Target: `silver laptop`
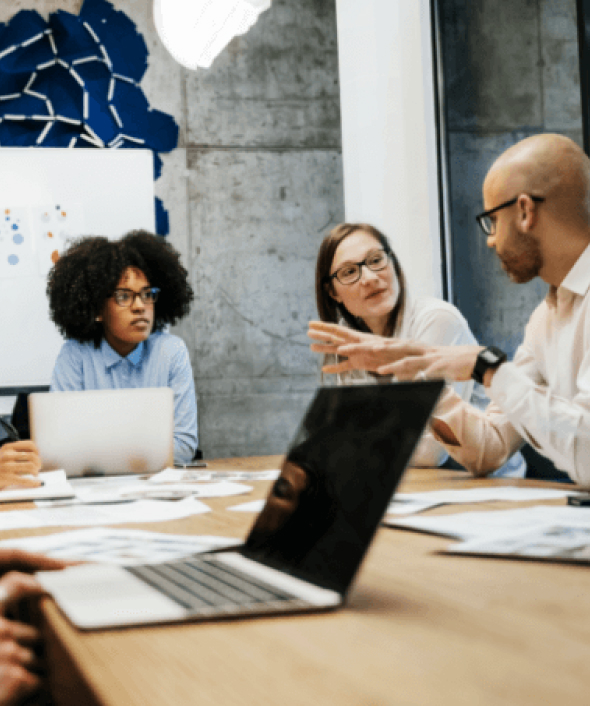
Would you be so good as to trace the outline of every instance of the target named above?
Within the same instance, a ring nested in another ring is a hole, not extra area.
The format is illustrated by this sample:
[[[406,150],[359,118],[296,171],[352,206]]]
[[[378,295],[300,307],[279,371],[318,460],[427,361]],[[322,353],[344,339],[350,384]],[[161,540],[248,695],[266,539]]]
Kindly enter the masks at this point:
[[[43,464],[43,470],[64,469],[68,477],[157,472],[173,464],[174,403],[171,388],[142,388],[136,389],[33,393],[28,398],[31,437],[38,447]]]
[[[281,472],[251,530],[244,546],[239,551],[211,553],[165,564],[125,567],[93,564],[79,565],[60,572],[44,572],[36,575],[72,623],[82,629],[97,629],[168,622],[176,622],[331,609],[342,604],[444,384],[440,380],[387,385],[322,388],[317,392],[283,464]]]

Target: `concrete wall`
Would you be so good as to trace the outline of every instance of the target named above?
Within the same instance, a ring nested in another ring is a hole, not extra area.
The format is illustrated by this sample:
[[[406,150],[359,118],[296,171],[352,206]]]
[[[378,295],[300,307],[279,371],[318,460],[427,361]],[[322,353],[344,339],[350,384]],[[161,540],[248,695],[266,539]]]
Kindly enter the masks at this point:
[[[114,0],[114,5],[128,14],[137,24],[150,49],[150,65],[142,84],[152,106],[173,114],[180,125],[179,148],[164,157],[164,171],[155,188],[170,213],[171,241],[182,253],[197,295],[191,316],[174,330],[185,339],[191,353],[198,395],[200,443],[206,457],[280,453],[285,448],[318,381],[318,358],[310,353],[305,333],[308,319],[316,317],[313,288],[314,263],[320,239],[328,228],[344,219],[335,7],[335,0],[276,0],[247,35],[235,39],[209,70],[188,72],[177,65],[159,42],[152,22],[152,0]],[[82,0],[4,0],[0,5],[0,21],[5,21],[20,9],[35,9],[44,14],[60,9],[78,13]]]
[[[336,37],[335,0],[276,0],[248,34],[235,40],[208,70],[190,73],[176,65],[156,38],[149,0],[114,0],[136,22],[150,49],[150,66],[142,84],[153,106],[174,114],[180,125],[179,148],[164,157],[164,172],[155,189],[170,211],[171,241],[182,253],[193,280],[197,299],[191,316],[177,328],[191,350],[199,401],[201,444],[207,457],[282,452],[318,379],[316,358],[309,353],[305,332],[307,320],[316,315],[313,299],[313,266],[319,240],[329,227],[343,219],[340,115]],[[439,0],[444,46],[455,299],[480,340],[515,350],[528,316],[546,289],[540,282],[514,286],[507,279],[473,219],[481,209],[480,185],[495,156],[522,137],[541,131],[559,131],[582,141],[576,30],[575,0]],[[0,22],[8,19],[20,9],[79,11],[81,0],[4,0],[0,5]]]
[[[523,286],[510,283],[495,256],[487,247],[485,238],[473,217],[483,210],[481,188],[486,172],[499,154],[521,138],[540,132],[558,132],[569,136],[582,146],[582,127],[575,0],[439,0],[444,53],[451,203],[452,242],[455,302],[467,318],[475,334],[482,343],[495,344],[513,352],[521,340],[524,326],[534,308],[547,291],[540,279]]]

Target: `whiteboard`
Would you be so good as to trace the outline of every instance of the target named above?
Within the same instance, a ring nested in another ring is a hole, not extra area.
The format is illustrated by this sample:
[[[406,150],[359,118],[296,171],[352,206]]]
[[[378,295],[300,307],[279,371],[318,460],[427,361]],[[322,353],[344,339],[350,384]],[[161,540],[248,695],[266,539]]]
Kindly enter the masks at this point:
[[[64,149],[40,148],[1,148],[0,153],[0,343],[0,393],[8,388],[23,388],[48,385],[56,358],[63,340],[50,318],[46,293],[46,277],[56,253],[61,251],[70,237],[85,235],[101,235],[116,239],[131,230],[141,228],[155,232],[153,157],[151,150]]]

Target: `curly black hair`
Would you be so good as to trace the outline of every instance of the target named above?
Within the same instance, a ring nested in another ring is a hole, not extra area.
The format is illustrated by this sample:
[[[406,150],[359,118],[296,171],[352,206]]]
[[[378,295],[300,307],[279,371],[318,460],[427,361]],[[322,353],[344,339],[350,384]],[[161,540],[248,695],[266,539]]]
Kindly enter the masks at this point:
[[[194,294],[188,280],[188,271],[181,265],[179,252],[163,238],[142,230],[134,230],[119,240],[113,240],[100,236],[83,237],[74,241],[60,257],[49,273],[47,289],[51,317],[63,336],[82,342],[93,341],[98,348],[103,336],[103,325],[95,319],[102,312],[105,302],[113,293],[127,267],[141,270],[152,286],[160,288],[160,294],[155,306],[153,331],[158,331],[168,324],[174,324],[189,313]]]

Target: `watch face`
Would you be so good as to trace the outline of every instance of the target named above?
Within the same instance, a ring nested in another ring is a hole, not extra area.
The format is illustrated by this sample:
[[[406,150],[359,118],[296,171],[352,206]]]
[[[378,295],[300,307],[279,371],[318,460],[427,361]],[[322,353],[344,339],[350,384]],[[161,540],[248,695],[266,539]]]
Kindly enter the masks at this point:
[[[486,363],[490,364],[494,364],[498,360],[498,356],[494,353],[491,351],[486,349],[481,353],[481,357],[485,360]]]

